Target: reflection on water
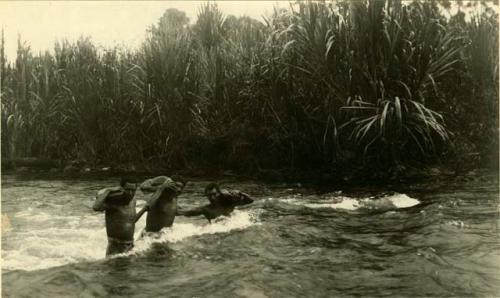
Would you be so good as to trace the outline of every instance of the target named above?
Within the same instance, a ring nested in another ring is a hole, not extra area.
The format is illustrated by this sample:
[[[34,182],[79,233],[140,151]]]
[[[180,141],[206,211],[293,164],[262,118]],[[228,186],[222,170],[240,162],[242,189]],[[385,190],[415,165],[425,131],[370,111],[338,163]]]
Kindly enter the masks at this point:
[[[125,255],[104,259],[107,242],[103,214],[94,212],[91,208],[96,190],[116,184],[116,180],[43,180],[13,176],[2,176],[2,215],[9,218],[10,228],[2,234],[2,290],[6,297],[67,296],[98,297],[127,296],[154,297],[158,296],[195,297],[305,297],[352,296],[498,296],[500,281],[500,245],[498,225],[498,188],[496,180],[436,186],[414,185],[390,195],[380,195],[389,189],[317,193],[314,189],[291,189],[277,186],[240,182],[227,184],[256,196],[255,204],[238,209],[230,218],[223,218],[210,225],[202,218],[177,217],[174,226],[155,236],[148,236],[136,241],[134,249]],[[190,182],[179,199],[179,205],[188,208],[206,203],[201,195],[205,182]],[[136,225],[136,240],[145,224],[144,216]],[[139,201],[138,210],[144,202]]]

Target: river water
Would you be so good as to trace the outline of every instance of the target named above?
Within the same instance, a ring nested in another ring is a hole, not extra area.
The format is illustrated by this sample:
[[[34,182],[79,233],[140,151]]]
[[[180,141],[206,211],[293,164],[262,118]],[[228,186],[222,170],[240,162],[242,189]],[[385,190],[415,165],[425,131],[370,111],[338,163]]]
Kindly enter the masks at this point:
[[[499,195],[498,182],[495,178],[471,179],[467,182],[439,183],[435,185],[410,185],[393,189],[318,189],[295,186],[269,185],[247,181],[225,181],[224,185],[247,192],[257,199],[252,205],[240,207],[233,215],[210,224],[202,218],[177,217],[173,226],[157,236],[136,241],[134,250],[128,254],[108,259],[104,258],[107,242],[103,214],[91,210],[97,189],[117,185],[117,179],[55,179],[10,175],[2,175],[2,217],[9,219],[10,227],[2,233],[2,297],[307,297],[358,296],[438,296],[485,297],[500,296],[500,270]],[[208,181],[188,182],[183,194],[179,198],[179,205],[188,208],[205,204],[201,194]],[[136,237],[145,224],[145,215],[136,225]],[[143,195],[138,191],[138,210],[143,203]],[[398,192],[379,196],[390,191]]]

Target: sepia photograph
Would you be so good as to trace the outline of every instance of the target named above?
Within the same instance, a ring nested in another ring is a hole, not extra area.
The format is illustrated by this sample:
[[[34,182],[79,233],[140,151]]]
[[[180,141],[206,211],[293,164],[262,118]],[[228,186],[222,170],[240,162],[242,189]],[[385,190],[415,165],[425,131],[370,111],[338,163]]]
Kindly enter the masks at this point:
[[[0,1],[1,297],[246,297],[251,298],[328,297],[500,297],[499,86],[499,1],[431,0],[109,1]]]

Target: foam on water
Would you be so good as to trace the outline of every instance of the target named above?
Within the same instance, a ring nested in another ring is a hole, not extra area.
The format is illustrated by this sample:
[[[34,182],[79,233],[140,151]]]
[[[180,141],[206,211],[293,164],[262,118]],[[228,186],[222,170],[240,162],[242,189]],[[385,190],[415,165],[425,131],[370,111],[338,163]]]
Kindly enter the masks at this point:
[[[316,204],[316,202],[312,203],[309,201],[302,198],[291,197],[293,198],[280,199],[280,201],[288,204],[304,206],[310,208],[316,209],[323,208],[343,209],[350,210],[354,210],[358,209],[360,205],[360,201],[357,199],[346,197],[341,197],[331,198],[326,200],[322,200]]]
[[[420,203],[420,201],[416,199],[410,197],[405,194],[395,194],[387,197],[392,203],[395,207],[400,208],[405,208],[414,206]]]
[[[280,199],[280,201],[289,204],[303,206],[314,209],[327,208],[348,210],[367,209],[395,209],[411,207],[420,203],[420,201],[410,197],[405,194],[397,194],[390,195],[380,198],[353,198],[341,196],[326,199],[313,202],[312,201],[294,197],[285,199]]]
[[[81,216],[65,216],[53,215],[36,210],[31,207],[15,214],[13,218],[30,219],[30,227],[25,227],[22,231],[14,229],[3,237],[4,245],[2,252],[2,268],[9,270],[38,270],[78,262],[104,259],[107,245],[107,238],[104,223],[104,215],[95,213]],[[149,249],[152,243],[177,242],[192,236],[208,234],[223,233],[246,228],[258,224],[256,214],[243,211],[236,210],[231,217],[221,219],[211,224],[198,225],[191,223],[184,223],[177,220],[171,228],[166,229],[155,236],[147,236],[136,241],[134,249],[126,255],[138,254]],[[136,240],[145,226],[145,215],[136,225]]]
[[[342,202],[334,203],[316,203],[304,204],[304,206],[311,208],[331,208],[338,209],[355,210],[359,208],[360,204],[361,203],[357,200],[352,198],[344,198],[340,201]]]
[[[14,214],[12,221],[18,220],[23,222],[23,230],[14,227],[3,236],[2,263],[2,269],[13,270],[17,269],[28,270],[35,270],[58,266],[70,263],[89,260],[96,260],[103,257],[103,252],[106,248],[106,234],[103,222],[97,214],[93,214],[78,216],[63,216],[50,214],[31,207]]]
[[[225,233],[235,230],[240,230],[245,229],[251,226],[260,224],[257,220],[257,214],[239,210],[235,210],[230,217],[223,217],[210,224],[199,225],[191,223],[174,223],[172,227],[164,229],[159,234],[147,235],[141,238],[139,237],[140,231],[136,234],[136,239],[139,239],[135,242],[134,249],[127,254],[136,254],[146,250],[154,243],[173,243],[181,241],[189,237],[208,234]]]

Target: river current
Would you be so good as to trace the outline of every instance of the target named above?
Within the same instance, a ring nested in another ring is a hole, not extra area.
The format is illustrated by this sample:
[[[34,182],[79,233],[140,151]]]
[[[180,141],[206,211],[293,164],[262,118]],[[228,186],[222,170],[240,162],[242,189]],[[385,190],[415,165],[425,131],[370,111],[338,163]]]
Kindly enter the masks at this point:
[[[156,235],[137,240],[132,251],[124,255],[105,259],[107,242],[103,213],[94,212],[91,207],[97,190],[117,184],[118,178],[94,179],[67,179],[13,175],[2,175],[2,231],[2,297],[310,297],[395,296],[500,297],[500,236],[498,179],[493,177],[457,182],[400,186],[395,188],[319,189],[294,185],[270,185],[249,181],[221,181],[224,186],[247,192],[255,198],[254,204],[237,208],[231,217],[218,219],[210,225],[204,218],[177,217],[173,226]],[[186,209],[207,203],[201,194],[208,181],[190,181],[179,198],[179,206]],[[144,215],[136,226],[136,240],[145,225]],[[138,211],[144,203],[142,193],[137,192]]]

